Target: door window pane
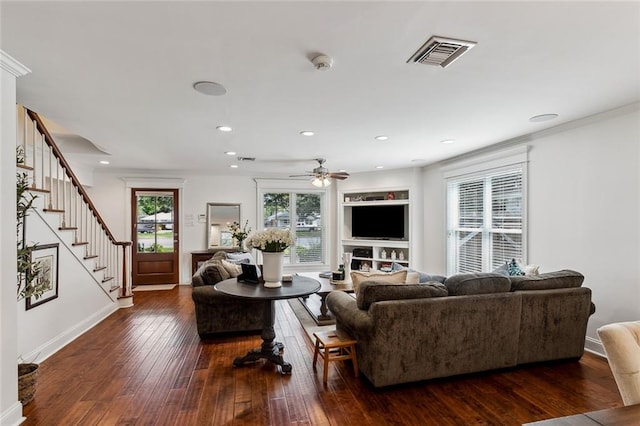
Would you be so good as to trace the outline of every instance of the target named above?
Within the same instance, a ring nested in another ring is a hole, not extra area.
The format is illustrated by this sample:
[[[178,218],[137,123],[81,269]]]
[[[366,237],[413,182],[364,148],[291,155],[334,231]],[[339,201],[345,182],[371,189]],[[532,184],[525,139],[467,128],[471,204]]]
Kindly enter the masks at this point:
[[[137,194],[136,199],[136,227],[137,249],[137,253],[169,253],[174,251],[174,236],[173,195],[158,195],[157,193],[152,195]]]

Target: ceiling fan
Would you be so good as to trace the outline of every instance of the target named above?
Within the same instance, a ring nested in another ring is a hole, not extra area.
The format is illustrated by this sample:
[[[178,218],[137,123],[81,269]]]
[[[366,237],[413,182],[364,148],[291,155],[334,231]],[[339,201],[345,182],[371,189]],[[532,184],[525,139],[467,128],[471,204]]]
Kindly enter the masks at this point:
[[[323,165],[326,160],[322,158],[316,158],[315,161],[319,162],[319,166],[310,171],[300,175],[292,175],[289,177],[293,177],[312,176],[311,184],[317,187],[325,187],[331,184],[331,179],[337,179],[342,180],[346,179],[349,175],[348,173],[343,171],[337,172],[331,172],[326,168]]]

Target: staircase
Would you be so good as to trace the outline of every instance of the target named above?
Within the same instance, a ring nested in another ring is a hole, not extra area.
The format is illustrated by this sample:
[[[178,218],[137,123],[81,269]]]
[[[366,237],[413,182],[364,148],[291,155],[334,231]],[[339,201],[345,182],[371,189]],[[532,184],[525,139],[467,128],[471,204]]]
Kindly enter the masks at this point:
[[[109,294],[112,299],[118,299],[122,305],[129,305],[132,294],[130,275],[131,266],[131,242],[116,240],[65,159],[38,115],[18,104],[17,109],[17,144],[22,147],[24,154],[24,162],[17,164],[18,169],[30,174],[31,185],[29,190],[42,198],[40,207],[33,210],[59,237],[60,241],[71,246],[73,254],[93,276],[102,289]]]

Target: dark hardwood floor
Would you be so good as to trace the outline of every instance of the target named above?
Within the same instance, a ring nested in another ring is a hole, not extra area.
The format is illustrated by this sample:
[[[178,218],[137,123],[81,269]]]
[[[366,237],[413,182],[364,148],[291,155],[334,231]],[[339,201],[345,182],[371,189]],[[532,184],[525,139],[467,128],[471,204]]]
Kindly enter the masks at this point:
[[[119,311],[42,363],[35,399],[24,410],[27,425],[205,425],[468,425],[512,425],[623,405],[605,359],[586,353],[580,362],[555,363],[406,385],[375,391],[362,379],[354,378],[350,363],[331,362],[327,386],[322,385],[322,367],[315,373],[312,368],[312,346],[287,302],[277,302],[277,338],[285,343],[285,359],[293,364],[293,375],[279,375],[275,366],[261,362],[239,368],[231,367],[233,358],[260,344],[259,335],[223,337],[202,342],[197,334],[190,286],[181,286],[175,290],[135,292],[135,307]]]

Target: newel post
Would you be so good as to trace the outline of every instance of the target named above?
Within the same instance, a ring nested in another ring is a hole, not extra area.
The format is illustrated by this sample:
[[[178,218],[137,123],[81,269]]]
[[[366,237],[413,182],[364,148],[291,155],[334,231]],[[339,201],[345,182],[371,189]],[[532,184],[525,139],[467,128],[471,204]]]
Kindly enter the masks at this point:
[[[133,306],[133,295],[129,271],[128,263],[129,256],[127,255],[131,246],[132,246],[132,242],[129,241],[125,242],[116,243],[122,247],[122,277],[120,294],[118,298],[118,303],[121,308],[125,307],[129,307]]]

